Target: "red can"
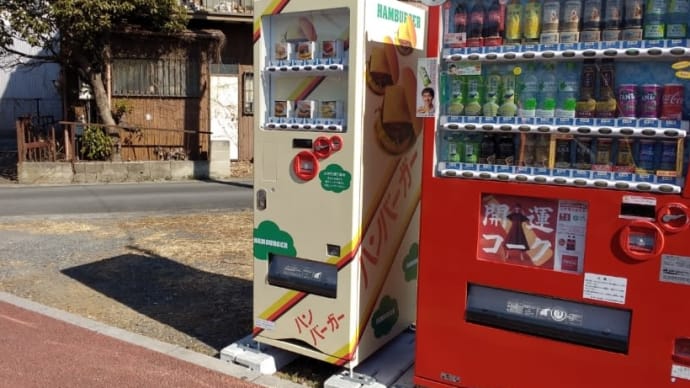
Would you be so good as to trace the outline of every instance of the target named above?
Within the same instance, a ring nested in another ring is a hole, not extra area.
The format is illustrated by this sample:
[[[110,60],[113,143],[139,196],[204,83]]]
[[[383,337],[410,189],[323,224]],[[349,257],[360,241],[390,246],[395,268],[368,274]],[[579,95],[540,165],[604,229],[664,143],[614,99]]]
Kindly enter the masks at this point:
[[[684,97],[684,86],[681,84],[668,84],[663,86],[663,93],[660,119],[678,120],[682,120],[682,112]]]

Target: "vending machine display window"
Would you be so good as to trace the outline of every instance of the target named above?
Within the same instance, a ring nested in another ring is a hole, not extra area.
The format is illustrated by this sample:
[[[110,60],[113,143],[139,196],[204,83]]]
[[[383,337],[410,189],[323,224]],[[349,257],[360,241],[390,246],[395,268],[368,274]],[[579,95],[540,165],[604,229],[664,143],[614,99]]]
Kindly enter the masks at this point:
[[[314,21],[327,19],[335,21],[332,31],[338,31],[343,23],[350,19],[350,10],[346,8],[332,8],[334,9],[286,13],[262,17],[262,24],[267,35],[267,55],[265,59],[264,78],[266,94],[265,106],[270,107],[262,121],[262,128],[270,130],[344,132],[347,128],[345,119],[347,94],[347,77],[349,58],[347,29],[343,34],[325,34],[321,31],[317,31]],[[329,93],[312,93],[320,86]]]
[[[469,322],[576,344],[624,354],[628,352],[632,311],[628,310],[601,306],[496,288],[470,284],[467,293],[467,304],[465,318]]]
[[[483,194],[479,222],[478,248],[477,259],[565,272],[581,273],[583,268],[586,237],[588,207],[587,202],[512,196],[493,194]]]

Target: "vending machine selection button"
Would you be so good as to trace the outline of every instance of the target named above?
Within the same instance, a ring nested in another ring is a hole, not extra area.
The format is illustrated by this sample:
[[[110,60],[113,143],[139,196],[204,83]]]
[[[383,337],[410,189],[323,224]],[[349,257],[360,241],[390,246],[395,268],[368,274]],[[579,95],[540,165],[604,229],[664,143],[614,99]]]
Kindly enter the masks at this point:
[[[330,147],[332,152],[337,152],[341,150],[343,146],[343,141],[342,137],[335,135],[337,136],[332,136],[330,139]]]
[[[663,231],[657,226],[651,222],[640,220],[633,220],[623,227],[620,233],[619,240],[620,247],[629,258],[642,261],[648,260],[659,257],[664,248],[665,242]]]
[[[678,203],[670,203],[659,209],[657,216],[657,220],[661,227],[668,232],[675,233],[686,230],[690,225],[690,212],[685,204]]]
[[[331,155],[331,142],[326,136],[322,136],[315,139],[313,143],[313,150],[316,157],[320,159],[324,159]]]

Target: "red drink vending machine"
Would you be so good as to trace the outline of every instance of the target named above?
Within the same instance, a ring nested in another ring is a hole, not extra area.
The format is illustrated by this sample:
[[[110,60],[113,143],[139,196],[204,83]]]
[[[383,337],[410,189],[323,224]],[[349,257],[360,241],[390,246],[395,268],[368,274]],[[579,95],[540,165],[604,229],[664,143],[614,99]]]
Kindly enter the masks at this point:
[[[509,2],[449,0],[430,8],[430,39],[439,38],[428,45],[439,62],[438,117],[425,121],[415,374],[415,384],[427,387],[690,387],[690,197],[688,141],[690,48],[687,38],[644,40],[629,31],[606,40],[581,41],[592,33],[552,30],[543,41],[528,39],[527,32],[536,38],[550,11],[559,16],[557,2]],[[498,22],[499,38],[472,41],[462,20],[489,23]]]

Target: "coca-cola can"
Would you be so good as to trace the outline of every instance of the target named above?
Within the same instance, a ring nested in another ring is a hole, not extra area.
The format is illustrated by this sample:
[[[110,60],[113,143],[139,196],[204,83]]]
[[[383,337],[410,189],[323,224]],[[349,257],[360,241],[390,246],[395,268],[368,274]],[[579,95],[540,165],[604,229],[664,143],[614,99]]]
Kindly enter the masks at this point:
[[[662,100],[662,87],[657,84],[643,84],[640,88],[640,93],[638,114],[640,118],[658,118]]]
[[[681,84],[668,84],[663,86],[663,93],[660,118],[670,120],[682,120],[682,112],[684,97],[684,86]]]

